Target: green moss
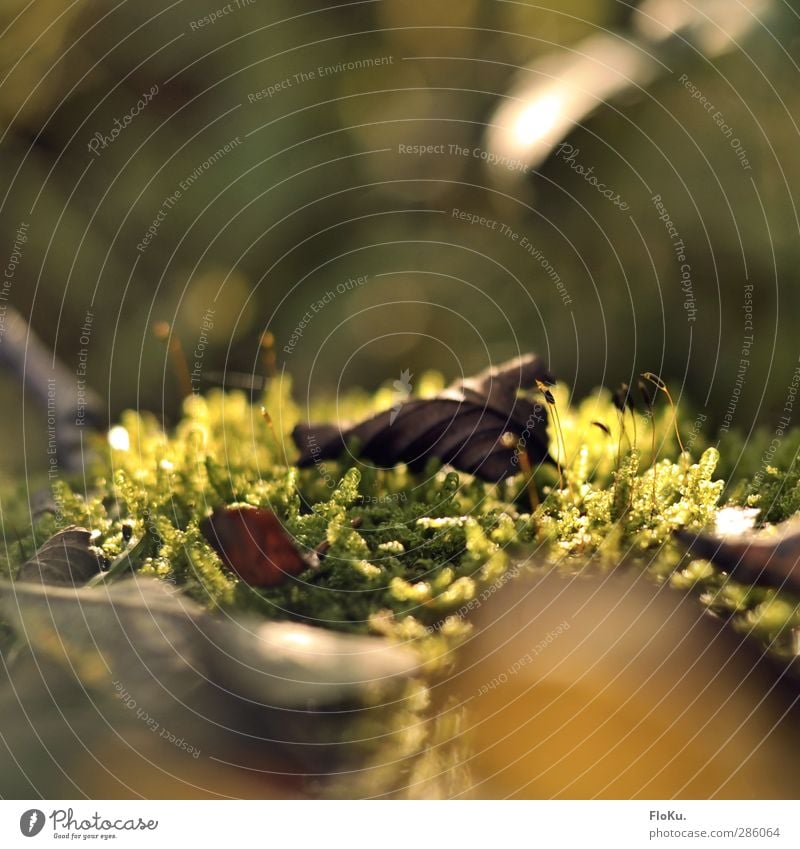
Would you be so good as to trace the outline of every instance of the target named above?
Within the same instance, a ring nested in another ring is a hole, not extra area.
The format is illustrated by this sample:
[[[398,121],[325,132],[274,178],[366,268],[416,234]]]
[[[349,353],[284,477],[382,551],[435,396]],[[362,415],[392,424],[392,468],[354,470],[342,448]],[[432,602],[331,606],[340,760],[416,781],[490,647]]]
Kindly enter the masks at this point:
[[[670,580],[677,589],[693,590],[711,607],[736,613],[740,624],[773,645],[795,625],[796,605],[791,598],[768,599],[761,590],[739,588],[709,564],[686,560],[671,540],[672,529],[712,525],[725,483],[714,478],[720,452],[709,446],[698,456],[678,454],[671,410],[657,405],[654,417],[627,414],[623,423],[605,389],[571,407],[564,387],[554,390],[564,436],[560,459],[564,485],[558,489],[558,471],[545,467],[536,474],[544,502],[532,512],[521,477],[495,486],[443,469],[433,460],[423,475],[414,476],[403,466],[388,470],[350,468],[334,463],[302,471],[290,464],[296,452],[288,435],[299,417],[288,380],[272,382],[263,399],[272,423],[242,393],[215,393],[187,398],[180,423],[167,434],[152,415],[127,412],[106,440],[97,438],[88,497],[61,480],[51,487],[57,511],[47,513],[7,551],[5,567],[10,573],[48,535],[69,524],[85,525],[109,560],[121,554],[127,535],[151,534],[155,543],[138,568],[181,587],[206,606],[253,610],[272,618],[288,617],[345,630],[379,633],[401,640],[414,640],[428,660],[443,658],[469,631],[469,611],[510,576],[511,552],[533,542],[541,563],[564,569],[582,568],[588,557],[597,569],[611,569],[623,560],[638,559],[657,581]],[[274,509],[300,547],[311,550],[326,540],[330,548],[319,566],[268,590],[249,587],[227,571],[199,531],[199,522],[218,504],[241,503]],[[793,460],[783,473],[766,470],[760,498],[768,519],[800,506],[800,472]],[[373,399],[360,392],[339,406],[339,415],[356,417],[387,405],[381,391]],[[741,502],[754,503],[745,481],[734,492]],[[3,513],[5,526],[24,527],[22,518]],[[428,374],[425,391],[435,391],[442,379]],[[558,440],[551,433],[551,452],[559,454]]]

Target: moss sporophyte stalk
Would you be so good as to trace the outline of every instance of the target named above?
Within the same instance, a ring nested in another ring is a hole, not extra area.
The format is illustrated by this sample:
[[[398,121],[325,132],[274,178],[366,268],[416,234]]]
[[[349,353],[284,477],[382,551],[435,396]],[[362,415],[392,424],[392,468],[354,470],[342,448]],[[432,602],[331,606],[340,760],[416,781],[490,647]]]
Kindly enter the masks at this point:
[[[258,404],[241,392],[187,396],[180,422],[167,433],[150,413],[125,412],[114,431],[127,439],[97,439],[87,492],[58,479],[51,485],[56,510],[45,511],[27,534],[23,517],[4,510],[5,536],[10,541],[3,571],[11,577],[36,547],[61,528],[76,525],[90,529],[94,546],[111,562],[128,549],[130,538],[150,540],[131,553],[129,568],[171,583],[208,608],[243,608],[273,619],[295,619],[330,628],[383,635],[416,644],[431,675],[470,630],[470,612],[494,591],[521,572],[554,569],[570,572],[614,569],[624,561],[679,589],[693,589],[708,607],[733,614],[736,623],[779,653],[792,651],[792,630],[800,624],[796,598],[777,590],[737,584],[709,563],[688,558],[672,538],[673,529],[712,527],[726,483],[714,477],[720,458],[718,448],[679,452],[675,413],[668,406],[619,416],[609,393],[602,389],[571,406],[564,386],[548,389],[559,412],[560,434],[549,424],[550,453],[559,459],[558,469],[543,465],[533,472],[542,503],[532,511],[523,474],[493,484],[451,471],[432,458],[422,472],[413,475],[403,463],[386,470],[344,459],[300,470],[291,463],[298,454],[289,436],[299,419],[288,379],[272,380]],[[246,505],[273,510],[301,553],[315,552],[324,543],[326,556],[317,564],[273,587],[249,587],[225,567],[200,530],[200,523],[219,505]],[[770,466],[759,493],[749,492],[746,480],[729,489],[731,501],[761,507],[765,518],[777,520],[800,507],[800,472],[793,458],[783,472]],[[369,397],[356,392],[338,408],[353,420],[386,407],[387,391]],[[429,374],[421,382],[422,392],[434,396],[443,380]],[[316,412],[323,418],[329,410],[323,401]],[[520,569],[520,555],[535,551]]]

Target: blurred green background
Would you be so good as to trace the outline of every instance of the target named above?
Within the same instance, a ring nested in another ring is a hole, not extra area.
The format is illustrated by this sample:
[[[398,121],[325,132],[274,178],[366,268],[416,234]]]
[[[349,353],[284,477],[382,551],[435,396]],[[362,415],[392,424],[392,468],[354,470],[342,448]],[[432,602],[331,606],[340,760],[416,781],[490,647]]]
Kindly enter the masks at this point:
[[[722,419],[735,389],[743,337],[744,284],[753,284],[753,342],[748,371],[738,386],[733,427],[746,431],[758,420],[773,428],[782,412],[798,357],[800,248],[797,208],[800,22],[794,4],[776,2],[777,16],[714,61],[696,55],[576,131],[569,141],[631,208],[624,214],[563,162],[552,161],[506,194],[497,172],[474,156],[400,154],[398,145],[484,146],[485,125],[519,71],[538,57],[577,44],[600,29],[626,27],[631,7],[615,0],[530,3],[465,0],[381,0],[324,6],[287,0],[77,3],[5,1],[0,16],[3,46],[0,93],[3,260],[11,256],[20,223],[30,226],[7,298],[72,370],[86,346],[86,380],[108,401],[111,420],[126,406],[151,409],[174,421],[180,396],[152,321],[170,321],[205,389],[225,370],[263,373],[259,340],[266,329],[276,336],[278,368],[292,373],[298,400],[356,385],[369,389],[435,367],[452,377],[529,349],[546,354],[555,373],[580,393],[649,368],[673,381],[707,418],[706,431]],[[43,411],[24,403],[15,378],[6,375],[0,388],[4,410],[0,456],[6,475],[45,468]],[[689,323],[672,245],[650,198],[659,192],[687,247],[698,319]],[[543,264],[499,231],[454,218],[454,208],[502,222],[534,243],[570,294],[567,306]],[[685,72],[740,136],[752,170],[744,170],[729,141],[676,77]],[[93,316],[89,346],[80,341],[88,310]],[[136,101],[157,90],[141,109]],[[93,152],[90,141],[109,138]]]

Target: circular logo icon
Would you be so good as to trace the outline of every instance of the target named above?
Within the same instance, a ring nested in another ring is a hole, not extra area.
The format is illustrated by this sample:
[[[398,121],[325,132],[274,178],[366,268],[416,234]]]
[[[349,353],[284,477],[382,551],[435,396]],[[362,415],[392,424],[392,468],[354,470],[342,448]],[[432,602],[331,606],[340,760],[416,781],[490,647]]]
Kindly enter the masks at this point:
[[[26,836],[31,837],[38,835],[44,827],[45,821],[45,816],[42,810],[36,809],[31,809],[24,812],[20,818],[20,829],[22,834]]]

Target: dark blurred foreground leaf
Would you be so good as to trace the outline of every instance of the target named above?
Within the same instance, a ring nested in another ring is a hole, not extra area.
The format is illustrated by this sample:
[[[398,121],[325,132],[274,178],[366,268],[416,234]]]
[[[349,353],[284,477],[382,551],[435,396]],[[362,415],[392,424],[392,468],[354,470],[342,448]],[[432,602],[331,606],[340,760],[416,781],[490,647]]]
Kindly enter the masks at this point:
[[[478,611],[457,667],[438,695],[467,701],[467,716],[460,731],[471,753],[477,796],[492,798],[769,798],[796,799],[800,790],[800,684],[796,662],[774,659],[750,637],[710,614],[690,595],[680,595],[667,585],[655,586],[639,572],[621,568],[604,577],[585,573],[569,578],[551,572],[508,584]]]
[[[358,754],[360,741],[351,735],[354,721],[378,717],[418,665],[415,653],[381,639],[340,634],[305,625],[213,616],[157,579],[135,578],[90,589],[45,587],[32,583],[0,584],[0,616],[10,624],[20,643],[12,659],[6,658],[7,681],[0,688],[0,733],[11,745],[11,758],[0,753],[1,795],[30,794],[32,789],[63,795],[74,774],[74,763],[105,744],[115,749],[133,734],[145,760],[156,765],[179,758],[192,776],[198,757],[211,769],[217,763],[291,776],[327,771]],[[39,747],[59,749],[65,772],[51,775]],[[37,787],[25,786],[35,774]]]
[[[351,427],[341,429],[333,425],[298,425],[293,432],[293,438],[301,453],[297,465],[308,466],[323,460],[339,458],[355,440],[359,455],[382,467],[390,467],[404,461],[414,471],[420,471],[431,457],[488,481],[496,482],[519,472],[516,453],[525,451],[531,464],[551,461],[548,451],[547,413],[544,405],[519,397],[518,391],[535,388],[538,382],[551,384],[555,381],[539,356],[530,354],[488,369],[471,378],[457,381],[434,398],[408,400]],[[513,441],[504,440],[504,434],[513,434]]]
[[[180,688],[184,672],[191,679],[201,669],[207,681],[269,707],[329,706],[357,698],[364,686],[411,674],[417,662],[414,653],[375,637],[362,637],[290,622],[268,622],[255,618],[225,618],[212,616],[182,594],[155,579],[126,580],[106,588],[86,589],[43,588],[35,585],[0,584],[0,611],[25,638],[31,647],[78,664],[89,662],[109,675],[123,678],[132,689],[152,687]]]

